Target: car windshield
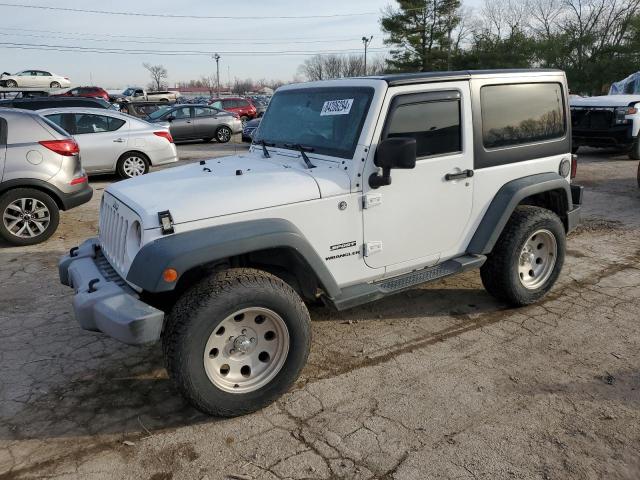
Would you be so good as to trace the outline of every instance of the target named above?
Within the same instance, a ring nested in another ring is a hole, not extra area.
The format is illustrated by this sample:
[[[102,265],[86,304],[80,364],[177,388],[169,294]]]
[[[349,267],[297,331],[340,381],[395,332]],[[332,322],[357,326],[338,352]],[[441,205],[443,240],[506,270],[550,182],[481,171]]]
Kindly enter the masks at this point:
[[[254,138],[254,142],[258,143],[262,141],[279,147],[288,148],[301,144],[309,151],[342,158],[352,158],[373,94],[373,89],[364,87],[341,88],[336,86],[325,88],[305,88],[280,92],[274,96]]]
[[[153,112],[148,115],[148,118],[152,120],[156,120],[158,119],[167,113],[167,111],[171,109],[173,107],[166,106],[162,106],[157,110]]]

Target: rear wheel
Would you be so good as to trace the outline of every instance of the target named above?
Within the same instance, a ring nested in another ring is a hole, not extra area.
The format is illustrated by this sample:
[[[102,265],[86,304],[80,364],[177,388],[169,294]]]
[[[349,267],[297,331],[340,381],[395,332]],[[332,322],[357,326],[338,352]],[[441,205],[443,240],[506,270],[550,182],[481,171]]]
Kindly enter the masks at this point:
[[[629,159],[634,160],[640,160],[640,142],[637,138],[634,141],[632,146],[628,153],[628,155]]]
[[[565,253],[565,232],[563,224],[555,213],[543,208],[531,206],[520,206],[514,212],[484,265],[481,269],[481,279],[487,291],[498,299],[515,306],[522,306],[534,303],[545,295],[555,283],[563,266]]]
[[[58,82],[55,81],[50,83],[50,88],[61,88],[61,84]]]
[[[225,143],[229,142],[232,136],[232,132],[230,128],[226,126],[222,126],[217,129],[216,134],[216,140],[220,143]]]
[[[125,179],[131,178],[149,173],[150,164],[149,159],[144,155],[138,152],[128,152],[121,156],[117,163],[117,172],[119,176]]]
[[[0,236],[14,245],[31,245],[40,243],[50,238],[56,230],[59,222],[59,209],[52,197],[42,191],[26,188],[19,188],[5,193],[0,198],[0,214],[2,218],[0,224]]]
[[[184,396],[197,408],[206,413],[221,416],[237,416],[257,410],[271,403],[288,390],[297,378],[308,357],[311,335],[309,314],[303,302],[294,290],[280,279],[268,273],[252,269],[230,269],[216,273],[195,285],[180,298],[168,316],[163,335],[163,347],[168,372]]]

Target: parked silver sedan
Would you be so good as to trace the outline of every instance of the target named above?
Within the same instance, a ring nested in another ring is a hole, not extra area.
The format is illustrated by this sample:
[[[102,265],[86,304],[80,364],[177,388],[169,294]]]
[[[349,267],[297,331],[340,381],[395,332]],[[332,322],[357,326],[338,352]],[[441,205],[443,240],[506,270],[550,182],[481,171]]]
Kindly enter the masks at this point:
[[[150,167],[178,161],[176,148],[168,128],[160,125],[155,125],[129,115],[110,110],[70,107],[39,110],[40,114],[73,135],[80,147],[82,154],[82,165],[88,174],[96,174],[117,172],[122,178],[130,178],[148,173]]]
[[[205,105],[175,105],[162,108],[150,114],[147,119],[150,122],[168,125],[174,140],[188,140],[201,139],[208,142],[215,138],[219,143],[225,143],[231,140],[233,134],[242,133],[242,123],[236,114]]]

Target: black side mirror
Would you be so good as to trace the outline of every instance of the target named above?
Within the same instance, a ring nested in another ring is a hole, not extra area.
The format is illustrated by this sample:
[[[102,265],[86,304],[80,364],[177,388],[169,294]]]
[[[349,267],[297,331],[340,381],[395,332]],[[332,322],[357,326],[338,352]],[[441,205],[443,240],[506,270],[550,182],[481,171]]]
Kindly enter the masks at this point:
[[[397,137],[383,140],[378,146],[374,163],[383,170],[382,175],[374,172],[369,178],[369,184],[373,189],[392,184],[391,183],[390,169],[411,169],[415,168],[417,154],[416,153],[416,139],[408,137]]]
[[[165,119],[169,122],[173,122],[171,121],[175,120],[175,116],[171,115],[170,115]]]

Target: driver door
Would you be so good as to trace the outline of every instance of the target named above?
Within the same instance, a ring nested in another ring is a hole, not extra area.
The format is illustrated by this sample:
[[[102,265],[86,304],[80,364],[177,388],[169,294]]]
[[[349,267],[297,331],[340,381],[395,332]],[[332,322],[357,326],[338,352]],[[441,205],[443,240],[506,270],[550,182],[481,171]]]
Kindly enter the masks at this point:
[[[446,175],[473,171],[471,107],[468,81],[442,84],[418,85],[400,90],[390,89],[383,108],[387,113],[385,121],[380,123],[375,138],[411,137],[416,139],[417,147],[416,168],[411,170],[391,170],[392,184],[374,189],[365,182],[365,207],[363,214],[367,265],[373,268],[387,267],[387,274],[435,264],[442,258],[455,256],[463,246],[463,234],[470,218],[472,206],[473,178],[448,180]]]

